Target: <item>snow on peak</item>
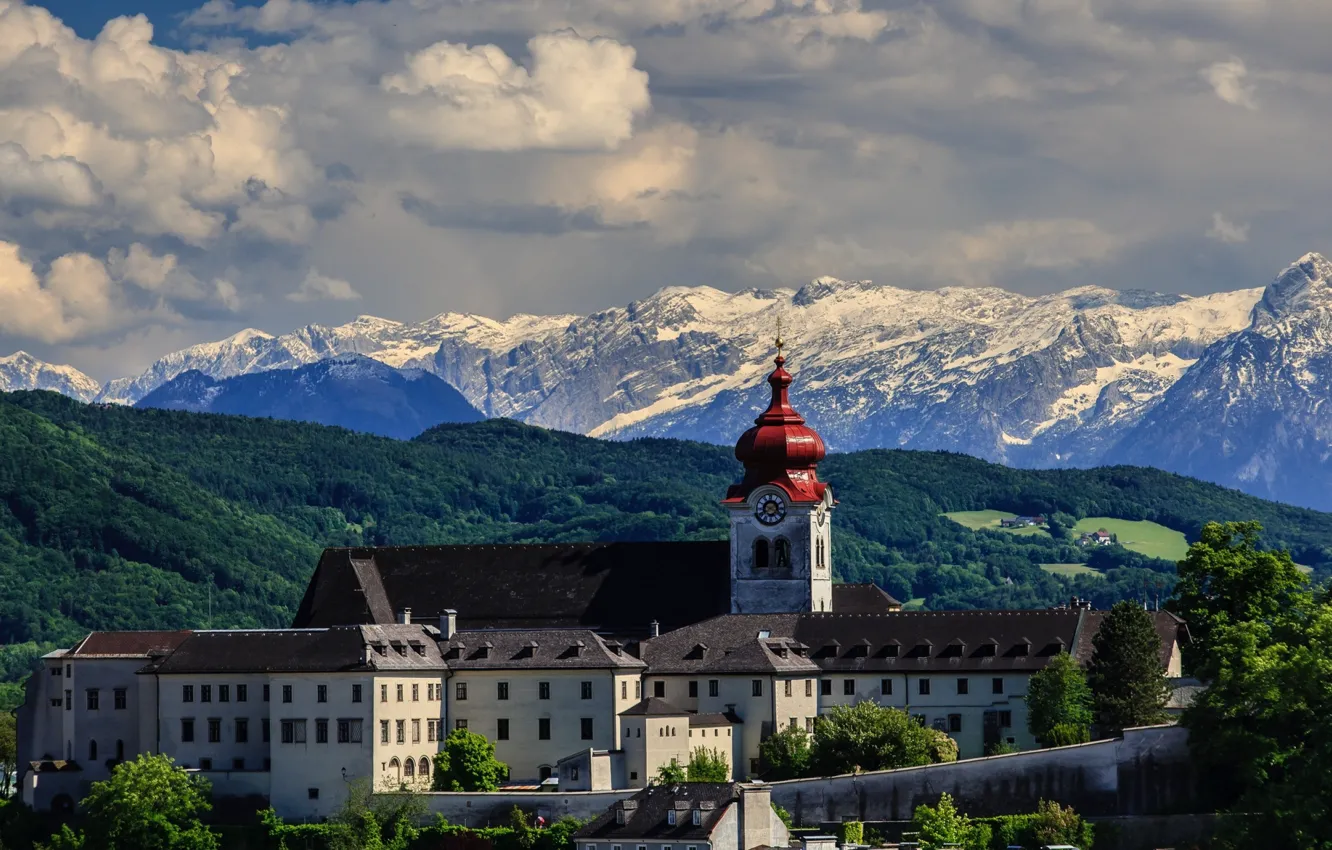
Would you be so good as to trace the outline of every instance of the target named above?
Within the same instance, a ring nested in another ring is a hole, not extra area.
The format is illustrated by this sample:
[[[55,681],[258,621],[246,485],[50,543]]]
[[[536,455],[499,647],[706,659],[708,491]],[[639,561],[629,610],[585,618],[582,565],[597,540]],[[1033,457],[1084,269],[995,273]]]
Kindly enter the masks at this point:
[[[1296,313],[1332,306],[1332,264],[1320,254],[1308,253],[1288,267],[1267,286],[1255,313],[1255,320],[1270,319],[1275,320]]]
[[[101,384],[72,366],[46,363],[21,350],[9,356],[0,358],[0,392],[27,390],[45,390],[57,392],[85,401],[91,401],[101,389]]]

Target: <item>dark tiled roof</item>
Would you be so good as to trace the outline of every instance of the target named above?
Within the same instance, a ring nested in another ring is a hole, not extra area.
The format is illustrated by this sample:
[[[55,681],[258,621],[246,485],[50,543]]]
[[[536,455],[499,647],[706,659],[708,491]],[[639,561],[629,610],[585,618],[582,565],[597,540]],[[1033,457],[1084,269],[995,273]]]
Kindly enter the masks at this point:
[[[729,541],[705,542],[627,542],[570,544],[390,547],[324,550],[292,626],[300,628],[389,621],[393,612],[410,606],[417,621],[437,618],[445,609],[457,610],[462,628],[555,628],[582,627],[628,635],[644,634],[654,618],[666,631],[730,611]]]
[[[420,625],[365,628],[349,627],[326,629],[227,631],[197,631],[173,653],[145,670],[165,674],[196,673],[270,673],[329,672],[380,669],[443,669],[444,665],[435,641]],[[374,648],[376,644],[384,646],[382,655]]]
[[[639,702],[621,712],[621,716],[679,716],[689,714],[687,710],[678,707],[663,698],[657,697],[646,697]]]
[[[706,841],[730,804],[739,801],[739,787],[734,783],[687,783],[675,786],[651,786],[616,804],[574,834],[577,840],[606,840],[618,842],[635,839],[671,842]],[[692,812],[695,808],[702,811],[701,825],[693,826]],[[674,827],[668,823],[667,812],[673,809],[677,812],[677,822]],[[616,811],[625,809],[625,823],[618,825]]]
[[[875,584],[866,584],[834,584],[832,588],[832,611],[836,613],[862,614],[887,612],[901,609],[901,603]]]
[[[743,673],[759,672],[777,674],[817,673],[820,668],[809,659],[798,654],[798,649],[790,639],[761,639],[757,638],[725,651],[721,656],[708,662],[699,669],[700,673],[708,674]]]
[[[793,634],[800,615],[792,614],[727,614],[641,642],[639,654],[654,673],[682,673],[699,672],[706,666],[725,657],[727,652],[759,639],[762,632],[767,632],[769,637],[788,637]]]
[[[152,654],[169,652],[175,649],[192,634],[189,630],[175,631],[125,631],[93,632],[77,644],[67,655],[77,657],[122,657],[145,658]]]
[[[454,670],[515,669],[608,669],[621,668],[642,669],[645,663],[622,650],[618,656],[606,641],[588,629],[526,629],[522,630],[480,629],[457,632],[452,639],[440,645],[445,665]]]
[[[1163,611],[1152,612],[1152,619],[1161,642],[1161,663],[1164,668],[1170,663],[1174,642],[1187,642],[1187,631],[1185,621],[1173,614]],[[1080,663],[1085,664],[1090,662],[1094,650],[1093,639],[1110,611],[1094,610],[1087,611],[1082,636],[1075,654]]]
[[[726,726],[737,724],[743,722],[741,718],[733,712],[725,713],[709,713],[691,714],[689,718],[689,725],[694,728],[703,727]]]

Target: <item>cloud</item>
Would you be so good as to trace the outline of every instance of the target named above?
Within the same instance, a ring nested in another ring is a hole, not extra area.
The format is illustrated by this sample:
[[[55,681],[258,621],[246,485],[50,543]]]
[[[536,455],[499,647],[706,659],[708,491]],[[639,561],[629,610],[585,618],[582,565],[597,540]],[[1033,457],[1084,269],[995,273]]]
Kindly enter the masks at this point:
[[[100,205],[104,198],[100,183],[87,166],[70,157],[30,157],[21,145],[11,142],[2,142],[0,146],[0,200],[26,200],[57,207],[88,208]]]
[[[1248,72],[1244,63],[1236,58],[1215,63],[1202,70],[1201,75],[1212,87],[1217,97],[1230,104],[1251,109],[1257,109],[1253,85],[1244,83]]]
[[[1214,212],[1212,216],[1212,225],[1205,234],[1208,238],[1219,242],[1231,244],[1245,243],[1248,239],[1249,225],[1237,223],[1229,220],[1219,212]]]
[[[362,297],[348,281],[323,275],[311,267],[297,290],[290,293],[286,296],[289,301],[301,303],[317,301],[347,301],[358,300]]]

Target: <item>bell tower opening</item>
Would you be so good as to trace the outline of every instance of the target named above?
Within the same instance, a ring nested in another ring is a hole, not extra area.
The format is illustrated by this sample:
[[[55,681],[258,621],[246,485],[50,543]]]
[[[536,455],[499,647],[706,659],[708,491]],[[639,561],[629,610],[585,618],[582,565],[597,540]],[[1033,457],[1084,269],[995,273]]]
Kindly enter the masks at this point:
[[[741,482],[730,487],[722,504],[730,513],[731,543],[731,609],[733,613],[778,613],[831,611],[830,514],[835,504],[830,487],[817,479],[817,465],[827,454],[822,439],[790,405],[788,391],[793,379],[784,368],[780,336],[774,370],[768,378],[772,396],[768,406],[736,443],[735,455],[746,471]]]

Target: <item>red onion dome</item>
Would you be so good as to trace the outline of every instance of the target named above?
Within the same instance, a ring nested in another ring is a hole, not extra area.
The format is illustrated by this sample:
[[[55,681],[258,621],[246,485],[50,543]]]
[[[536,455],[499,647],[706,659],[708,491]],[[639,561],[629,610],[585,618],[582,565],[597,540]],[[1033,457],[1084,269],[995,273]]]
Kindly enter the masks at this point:
[[[827,487],[817,480],[816,466],[826,455],[826,448],[822,439],[790,405],[788,393],[793,378],[783,367],[785,360],[779,355],[775,360],[776,368],[767,379],[772,389],[770,404],[755,421],[755,425],[741,436],[735,447],[735,456],[745,467],[746,473],[742,483],[731,487],[726,501],[743,499],[758,486],[770,484],[780,487],[795,501],[819,501]]]

